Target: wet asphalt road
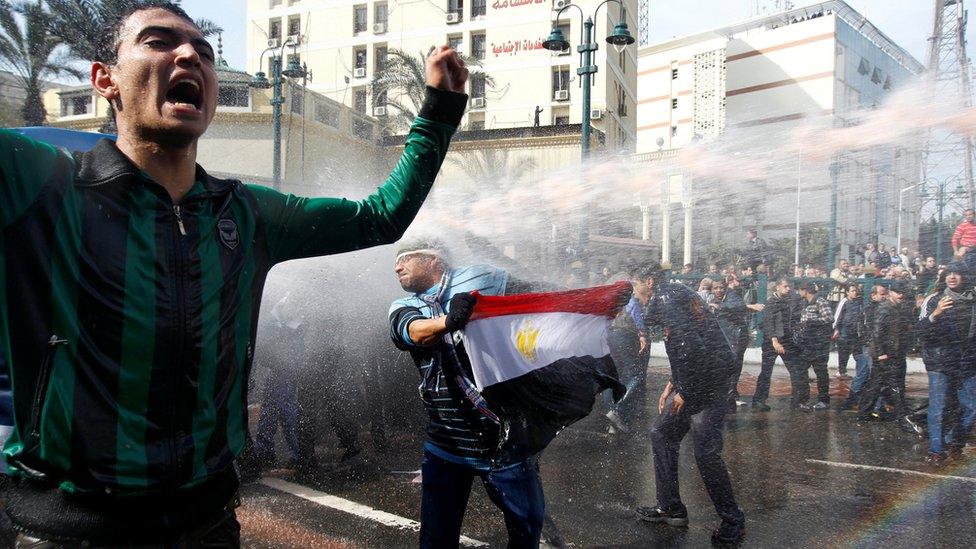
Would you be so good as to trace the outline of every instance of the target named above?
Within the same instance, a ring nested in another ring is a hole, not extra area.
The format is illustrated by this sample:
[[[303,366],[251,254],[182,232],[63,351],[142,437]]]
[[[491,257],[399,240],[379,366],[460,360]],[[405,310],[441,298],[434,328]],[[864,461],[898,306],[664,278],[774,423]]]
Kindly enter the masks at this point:
[[[812,413],[788,411],[789,383],[784,369],[777,365],[771,400],[772,412],[754,413],[745,408],[726,419],[724,455],[729,467],[739,503],[747,515],[747,537],[742,547],[905,547],[973,547],[976,536],[976,457],[959,458],[939,469],[924,463],[926,443],[901,430],[894,422],[856,422],[852,413],[834,410]],[[633,515],[637,505],[654,505],[654,477],[647,431],[655,411],[650,410],[666,379],[665,362],[654,361],[648,380],[648,413],[632,434],[609,436],[603,414],[596,413],[562,433],[542,455],[541,466],[548,511],[568,547],[709,547],[711,530],[719,523],[699,477],[688,436],[681,450],[681,491],[692,521],[688,528],[678,529],[641,523]],[[245,486],[239,514],[247,547],[415,547],[418,534],[408,526],[385,525],[383,517],[365,518],[364,506],[346,513],[352,502],[412,521],[419,520],[420,486],[411,472],[419,469],[422,439],[419,432],[391,437],[391,450],[381,454],[370,448],[368,433],[363,433],[364,459],[348,470],[307,475],[275,470],[268,477],[293,482],[292,492],[311,487],[307,500],[261,483]],[[474,486],[463,529],[466,536],[492,547],[505,547],[506,538],[501,514],[488,500],[481,486]],[[751,395],[757,367],[747,365],[739,392]],[[910,376],[910,393],[924,401],[924,376]],[[325,443],[319,451],[325,461],[339,455]],[[846,394],[846,385],[834,378],[832,394]]]

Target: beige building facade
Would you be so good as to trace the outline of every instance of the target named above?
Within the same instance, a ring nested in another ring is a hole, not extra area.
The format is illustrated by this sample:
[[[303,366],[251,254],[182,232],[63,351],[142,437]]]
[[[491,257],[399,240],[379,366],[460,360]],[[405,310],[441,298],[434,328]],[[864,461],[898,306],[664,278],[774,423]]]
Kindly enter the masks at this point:
[[[394,48],[419,57],[435,45],[450,44],[467,56],[478,59],[492,83],[473,75],[467,89],[472,99],[461,129],[486,130],[527,127],[538,125],[581,124],[583,114],[576,46],[580,42],[582,27],[578,9],[567,8],[558,21],[572,46],[566,53],[554,53],[543,48],[557,11],[567,0],[441,0],[406,4],[376,0],[248,0],[247,63],[249,72],[268,71],[270,54],[261,55],[270,46],[299,43],[298,47],[284,46],[285,61],[296,55],[314,74],[308,88],[364,114],[372,114],[382,121],[388,114],[369,90],[369,82],[386,69],[387,52]],[[623,0],[624,9],[612,2],[601,8],[595,21],[594,36],[599,45],[595,64],[599,67],[592,88],[591,122],[606,136],[605,147],[612,152],[634,149],[637,70],[635,45],[618,52],[604,41],[622,13],[632,32],[636,32],[636,0]],[[576,2],[588,16],[600,2],[585,0]]]

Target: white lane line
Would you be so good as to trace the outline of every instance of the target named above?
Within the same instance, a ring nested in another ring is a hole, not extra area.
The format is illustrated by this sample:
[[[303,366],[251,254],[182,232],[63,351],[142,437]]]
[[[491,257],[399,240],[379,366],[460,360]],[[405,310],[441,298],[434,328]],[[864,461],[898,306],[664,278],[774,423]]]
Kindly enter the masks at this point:
[[[838,462],[810,459],[806,459],[807,463],[812,463],[838,467],[844,468],[870,470],[887,472],[905,475],[919,476],[929,478],[956,480],[976,484],[976,478],[950,475],[942,475],[912,470],[875,466]]]
[[[308,487],[275,478],[265,477],[259,482],[267,486],[329,508],[350,514],[388,526],[416,531],[420,531],[420,523],[416,521],[383,511],[342,498],[324,493]],[[461,535],[460,544],[471,547],[489,547],[488,543]]]

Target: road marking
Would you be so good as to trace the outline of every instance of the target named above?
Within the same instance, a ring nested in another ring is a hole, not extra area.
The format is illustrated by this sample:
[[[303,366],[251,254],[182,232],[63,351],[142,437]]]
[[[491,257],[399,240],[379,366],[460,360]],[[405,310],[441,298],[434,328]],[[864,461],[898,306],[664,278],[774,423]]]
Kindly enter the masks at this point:
[[[332,509],[350,514],[388,526],[420,532],[420,523],[416,521],[380,510],[342,498],[324,493],[311,488],[276,478],[264,477],[259,483],[275,489]],[[489,547],[488,543],[461,535],[460,544],[471,547]]]
[[[942,475],[912,470],[875,466],[838,462],[810,459],[806,459],[807,462],[845,468],[871,470],[887,472],[905,475],[910,475],[931,478],[957,480],[976,484],[976,478],[950,475]]]

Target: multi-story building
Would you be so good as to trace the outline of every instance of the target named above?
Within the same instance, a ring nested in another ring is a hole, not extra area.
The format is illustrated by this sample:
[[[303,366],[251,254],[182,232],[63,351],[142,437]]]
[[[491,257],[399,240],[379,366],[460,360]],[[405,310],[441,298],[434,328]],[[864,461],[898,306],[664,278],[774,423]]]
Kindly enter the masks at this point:
[[[899,202],[906,211],[917,207],[917,196],[901,191],[918,182],[920,153],[917,140],[863,149],[832,150],[821,143],[804,143],[799,130],[811,127],[842,128],[858,124],[859,113],[880,106],[887,95],[912,82],[925,67],[842,0],[832,0],[747,20],[733,25],[642,47],[638,54],[637,160],[660,163],[690,145],[754,159],[768,168],[763,176],[743,175],[740,181],[710,181],[708,175],[696,174],[694,163],[675,169],[675,175],[694,188],[683,199],[694,199],[695,215],[687,216],[695,248],[718,243],[740,243],[745,227],[757,227],[769,237],[793,236],[798,219],[803,228],[831,228],[835,219],[840,256],[844,257],[855,243],[877,240],[893,245],[900,232],[905,243],[914,243],[918,233],[918,216],[900,215]],[[671,202],[680,193],[671,191]],[[682,234],[678,225],[671,234]],[[785,145],[801,142],[790,150]],[[682,216],[666,216],[678,221]]]
[[[286,62],[296,55],[314,74],[308,88],[362,112],[382,119],[391,114],[383,99],[370,93],[370,81],[386,70],[388,54],[394,48],[421,59],[434,45],[449,44],[481,65],[467,85],[471,100],[461,129],[488,130],[582,123],[582,95],[576,70],[580,64],[575,48],[582,33],[579,11],[570,7],[557,22],[574,47],[560,54],[542,48],[557,10],[570,0],[439,0],[406,4],[377,0],[248,0],[248,71],[268,71],[270,55],[261,55],[270,46],[279,46],[290,41],[299,45],[285,47]],[[598,12],[594,34],[600,46],[595,56],[599,70],[594,79],[590,117],[594,128],[605,136],[605,146],[609,151],[632,150],[635,142],[636,52],[633,46],[619,53],[603,40],[621,17],[635,30],[636,0],[623,0],[623,4],[609,3]],[[583,0],[576,2],[589,16],[598,5],[598,0]]]

